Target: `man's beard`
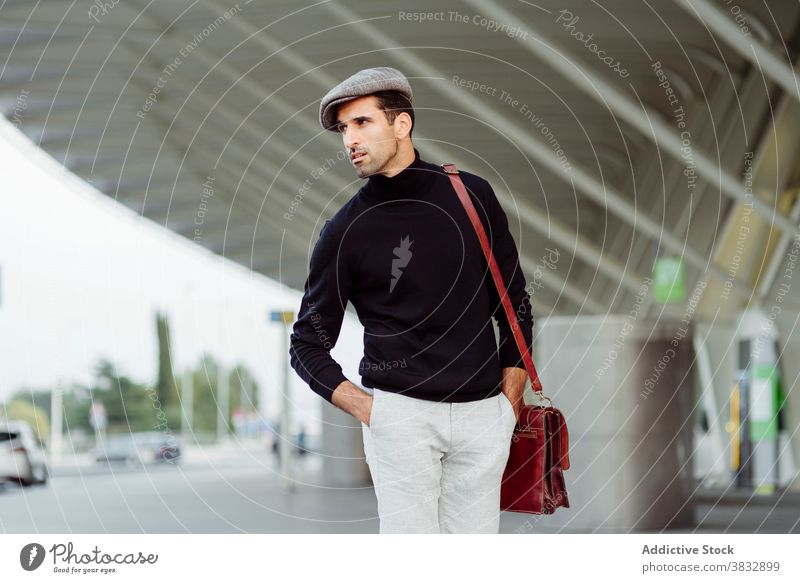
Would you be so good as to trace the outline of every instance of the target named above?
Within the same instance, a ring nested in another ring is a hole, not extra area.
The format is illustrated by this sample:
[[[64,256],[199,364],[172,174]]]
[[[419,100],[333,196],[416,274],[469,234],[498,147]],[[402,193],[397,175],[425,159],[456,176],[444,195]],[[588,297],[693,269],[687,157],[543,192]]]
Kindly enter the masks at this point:
[[[354,167],[359,178],[366,178],[387,168],[387,164],[395,158],[398,150],[396,140],[392,151],[386,153],[384,159],[377,159],[373,157],[373,151],[367,151],[367,155],[370,159],[366,164],[362,164]]]

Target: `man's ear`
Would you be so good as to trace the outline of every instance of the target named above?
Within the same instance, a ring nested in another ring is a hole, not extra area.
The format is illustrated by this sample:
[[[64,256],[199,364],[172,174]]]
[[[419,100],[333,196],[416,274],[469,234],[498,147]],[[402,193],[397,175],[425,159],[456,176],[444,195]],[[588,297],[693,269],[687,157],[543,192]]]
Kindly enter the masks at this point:
[[[402,139],[408,137],[413,125],[410,115],[406,112],[400,112],[395,119],[393,125],[395,136],[398,139]]]

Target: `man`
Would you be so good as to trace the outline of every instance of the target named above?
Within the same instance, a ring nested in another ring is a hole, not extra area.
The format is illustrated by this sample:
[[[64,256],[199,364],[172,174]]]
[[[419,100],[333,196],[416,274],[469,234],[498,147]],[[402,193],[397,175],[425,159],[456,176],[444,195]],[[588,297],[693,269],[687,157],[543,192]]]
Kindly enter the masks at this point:
[[[339,132],[358,176],[368,181],[324,226],[312,254],[305,292],[291,338],[291,365],[316,393],[361,421],[366,459],[375,485],[381,533],[414,532],[498,532],[500,486],[527,376],[474,228],[442,168],[422,160],[411,142],[414,123],[412,92],[406,77],[396,69],[381,67],[360,71],[335,87],[321,100],[320,121],[324,129]],[[515,243],[509,232],[507,218],[487,181],[464,171],[461,175],[487,232],[526,342],[532,344],[532,314]],[[348,301],[352,302],[364,328],[364,354],[359,366],[364,389],[349,381],[329,352],[337,340]],[[499,350],[491,321],[494,316],[500,332]]]

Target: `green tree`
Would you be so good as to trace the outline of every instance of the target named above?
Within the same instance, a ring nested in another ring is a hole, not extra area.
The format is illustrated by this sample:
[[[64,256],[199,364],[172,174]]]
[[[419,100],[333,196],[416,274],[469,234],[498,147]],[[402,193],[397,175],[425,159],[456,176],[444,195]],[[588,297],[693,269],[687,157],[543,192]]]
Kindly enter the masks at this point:
[[[63,399],[64,421],[65,430],[71,431],[76,430],[82,430],[88,433],[93,432],[89,419],[89,414],[91,403],[92,387],[76,384],[71,387],[71,390],[65,392]]]
[[[251,372],[242,364],[238,364],[229,372],[229,383],[230,389],[229,410],[231,414],[231,418],[229,424],[230,431],[234,434],[236,428],[233,422],[233,416],[238,409],[245,413],[258,410],[258,386]]]
[[[33,404],[29,399],[21,398],[14,398],[9,404],[4,407],[0,415],[10,420],[17,420],[26,421],[32,428],[36,437],[40,443],[44,444],[49,436],[50,430],[50,425],[47,412],[40,407]]]
[[[78,384],[74,384],[64,390],[62,399],[63,415],[63,427],[67,430],[83,430],[88,432],[92,430],[89,421],[89,410],[90,404],[89,400],[90,388]],[[18,391],[11,397],[11,401],[16,400],[29,402],[34,406],[44,411],[51,426],[53,422],[51,408],[52,400],[51,388],[39,389],[25,388]]]
[[[158,368],[157,391],[158,397],[163,408],[175,406],[178,402],[177,386],[174,374],[174,369],[172,365],[172,354],[170,329],[167,314],[156,313],[156,323],[158,346]]]
[[[211,432],[216,431],[217,421],[217,403],[216,398],[217,370],[219,365],[211,355],[205,353],[201,358],[197,368],[192,372],[193,384],[193,396],[194,430],[201,432]]]
[[[107,417],[107,429],[108,433],[144,431],[155,430],[160,422],[158,418],[158,409],[154,404],[156,400],[155,390],[135,382],[126,376],[118,374],[114,365],[103,358],[96,367],[95,371],[96,377],[95,386],[91,392],[92,401],[98,401],[102,403],[106,411]]]
[[[218,402],[218,389],[217,384],[219,364],[214,357],[206,353],[201,358],[197,366],[192,370],[193,390],[193,430],[200,433],[215,433],[217,428]],[[237,408],[241,408],[245,411],[258,409],[258,387],[251,372],[244,365],[239,364],[229,372],[229,416],[233,415]],[[232,433],[234,429],[231,416],[227,421],[229,429]]]
[[[258,410],[258,388],[252,373],[243,364],[239,364],[232,369],[229,376],[230,396],[230,409],[231,413],[240,408],[245,411]]]
[[[43,410],[49,418],[50,417],[51,401],[51,393],[50,389],[22,388],[12,395],[10,401],[19,400],[29,402],[30,404]]]

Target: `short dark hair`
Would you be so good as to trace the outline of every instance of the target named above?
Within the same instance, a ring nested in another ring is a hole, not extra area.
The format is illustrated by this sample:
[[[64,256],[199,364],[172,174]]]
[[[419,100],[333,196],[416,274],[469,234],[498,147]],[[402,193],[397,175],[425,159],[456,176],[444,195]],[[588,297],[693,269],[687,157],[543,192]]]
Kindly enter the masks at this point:
[[[410,100],[403,94],[397,91],[381,91],[371,94],[376,98],[378,107],[384,111],[388,123],[392,125],[398,115],[404,112],[409,114],[412,122],[412,127],[409,133],[409,137],[411,137],[415,123],[415,116],[413,107]]]

